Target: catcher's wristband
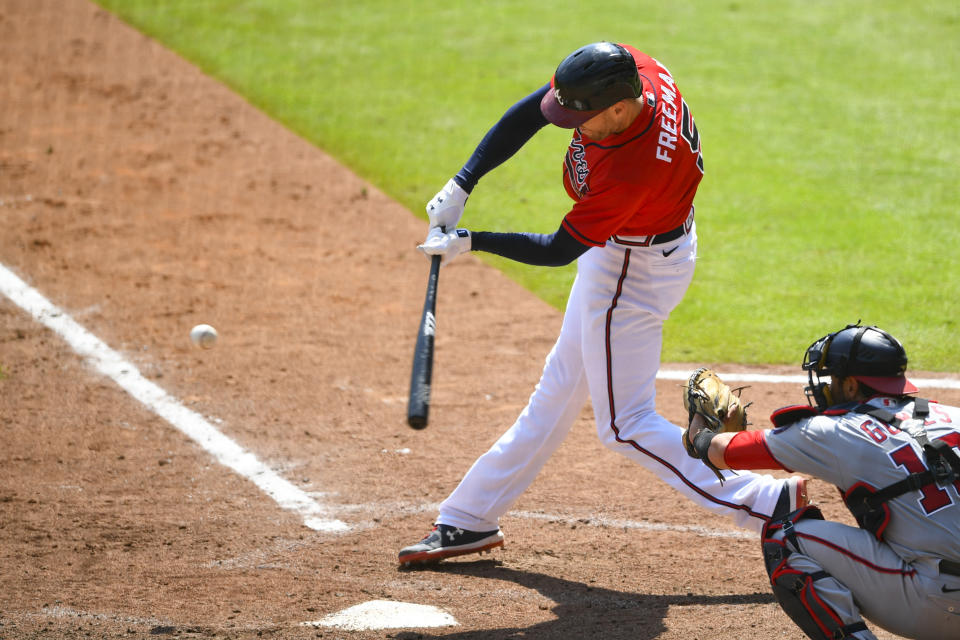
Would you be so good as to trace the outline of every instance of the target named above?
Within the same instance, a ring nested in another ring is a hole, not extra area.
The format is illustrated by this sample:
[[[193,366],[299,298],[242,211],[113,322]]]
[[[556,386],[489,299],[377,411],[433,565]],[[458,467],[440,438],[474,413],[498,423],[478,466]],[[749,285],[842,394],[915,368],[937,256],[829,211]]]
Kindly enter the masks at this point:
[[[695,452],[704,464],[708,466],[715,473],[722,483],[723,479],[719,469],[711,462],[708,455],[711,442],[718,434],[708,429],[702,429],[693,440],[693,448]]]
[[[709,460],[708,454],[710,445],[713,439],[718,434],[708,429],[704,428],[696,435],[692,443],[692,447],[697,457],[713,468],[712,464]]]

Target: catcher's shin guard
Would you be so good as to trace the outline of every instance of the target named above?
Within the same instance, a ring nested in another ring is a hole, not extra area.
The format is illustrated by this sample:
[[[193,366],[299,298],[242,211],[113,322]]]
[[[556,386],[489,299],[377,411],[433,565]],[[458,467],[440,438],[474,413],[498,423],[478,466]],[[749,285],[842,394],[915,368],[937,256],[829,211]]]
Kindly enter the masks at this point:
[[[819,509],[811,505],[780,520],[772,521],[765,526],[762,536],[763,557],[774,595],[782,609],[801,629],[808,637],[817,640],[829,640],[851,638],[856,633],[868,629],[863,621],[845,625],[837,614],[817,593],[816,582],[830,576],[826,571],[804,573],[789,566],[787,559],[793,552],[791,545],[798,549],[793,527],[795,522],[805,518],[824,519]],[[781,541],[772,536],[778,531],[783,531],[784,537]]]

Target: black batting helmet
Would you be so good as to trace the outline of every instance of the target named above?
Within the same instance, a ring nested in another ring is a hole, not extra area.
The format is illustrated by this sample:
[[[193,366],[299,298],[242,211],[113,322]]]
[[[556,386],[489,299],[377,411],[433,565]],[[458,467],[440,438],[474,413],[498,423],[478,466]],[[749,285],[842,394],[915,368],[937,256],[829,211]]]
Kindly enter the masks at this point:
[[[557,68],[551,83],[551,88],[541,101],[541,111],[550,122],[563,128],[576,128],[605,109],[622,100],[640,96],[642,86],[634,58],[624,46],[608,42],[598,42],[581,47],[566,57]]]
[[[887,332],[874,326],[862,326],[858,323],[848,325],[843,329],[829,334],[814,342],[806,351],[802,368],[808,372],[810,386],[806,388],[807,395],[813,397],[822,409],[831,404],[825,383],[819,381],[820,376],[826,376],[842,378],[851,376],[865,385],[877,391],[893,395],[917,393],[917,387],[904,376],[908,361],[905,350],[900,342]]]

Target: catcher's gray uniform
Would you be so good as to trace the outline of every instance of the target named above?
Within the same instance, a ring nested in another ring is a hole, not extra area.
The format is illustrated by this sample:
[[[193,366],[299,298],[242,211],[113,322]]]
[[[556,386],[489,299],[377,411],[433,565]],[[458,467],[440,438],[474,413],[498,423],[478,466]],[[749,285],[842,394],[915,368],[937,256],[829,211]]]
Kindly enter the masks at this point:
[[[928,485],[889,500],[890,518],[880,540],[868,530],[813,518],[797,520],[787,562],[790,567],[806,574],[829,573],[816,581],[815,593],[846,625],[861,622],[861,616],[894,633],[910,638],[935,639],[960,638],[960,477],[946,486]],[[830,411],[763,433],[762,444],[780,467],[829,481],[844,492],[862,482],[878,490],[902,480],[911,473],[925,471],[923,450],[913,437],[893,426],[856,410],[846,413]],[[925,429],[930,441],[941,441],[960,450],[960,409],[931,402]],[[903,420],[913,416],[914,400],[879,397],[868,401],[871,406],[884,408]],[[853,634],[858,638],[875,638],[867,629]],[[783,541],[783,531],[778,531],[773,538]]]

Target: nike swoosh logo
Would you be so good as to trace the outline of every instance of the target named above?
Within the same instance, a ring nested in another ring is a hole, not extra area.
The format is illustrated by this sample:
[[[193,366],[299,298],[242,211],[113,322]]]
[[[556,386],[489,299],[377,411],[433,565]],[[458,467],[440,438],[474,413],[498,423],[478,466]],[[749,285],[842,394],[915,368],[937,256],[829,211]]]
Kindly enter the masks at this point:
[[[662,253],[663,257],[668,257],[679,247],[677,246],[676,246],[669,250],[663,250]]]
[[[960,588],[949,588],[949,590],[946,586],[942,586],[941,590],[942,590],[943,593],[960,592]]]

